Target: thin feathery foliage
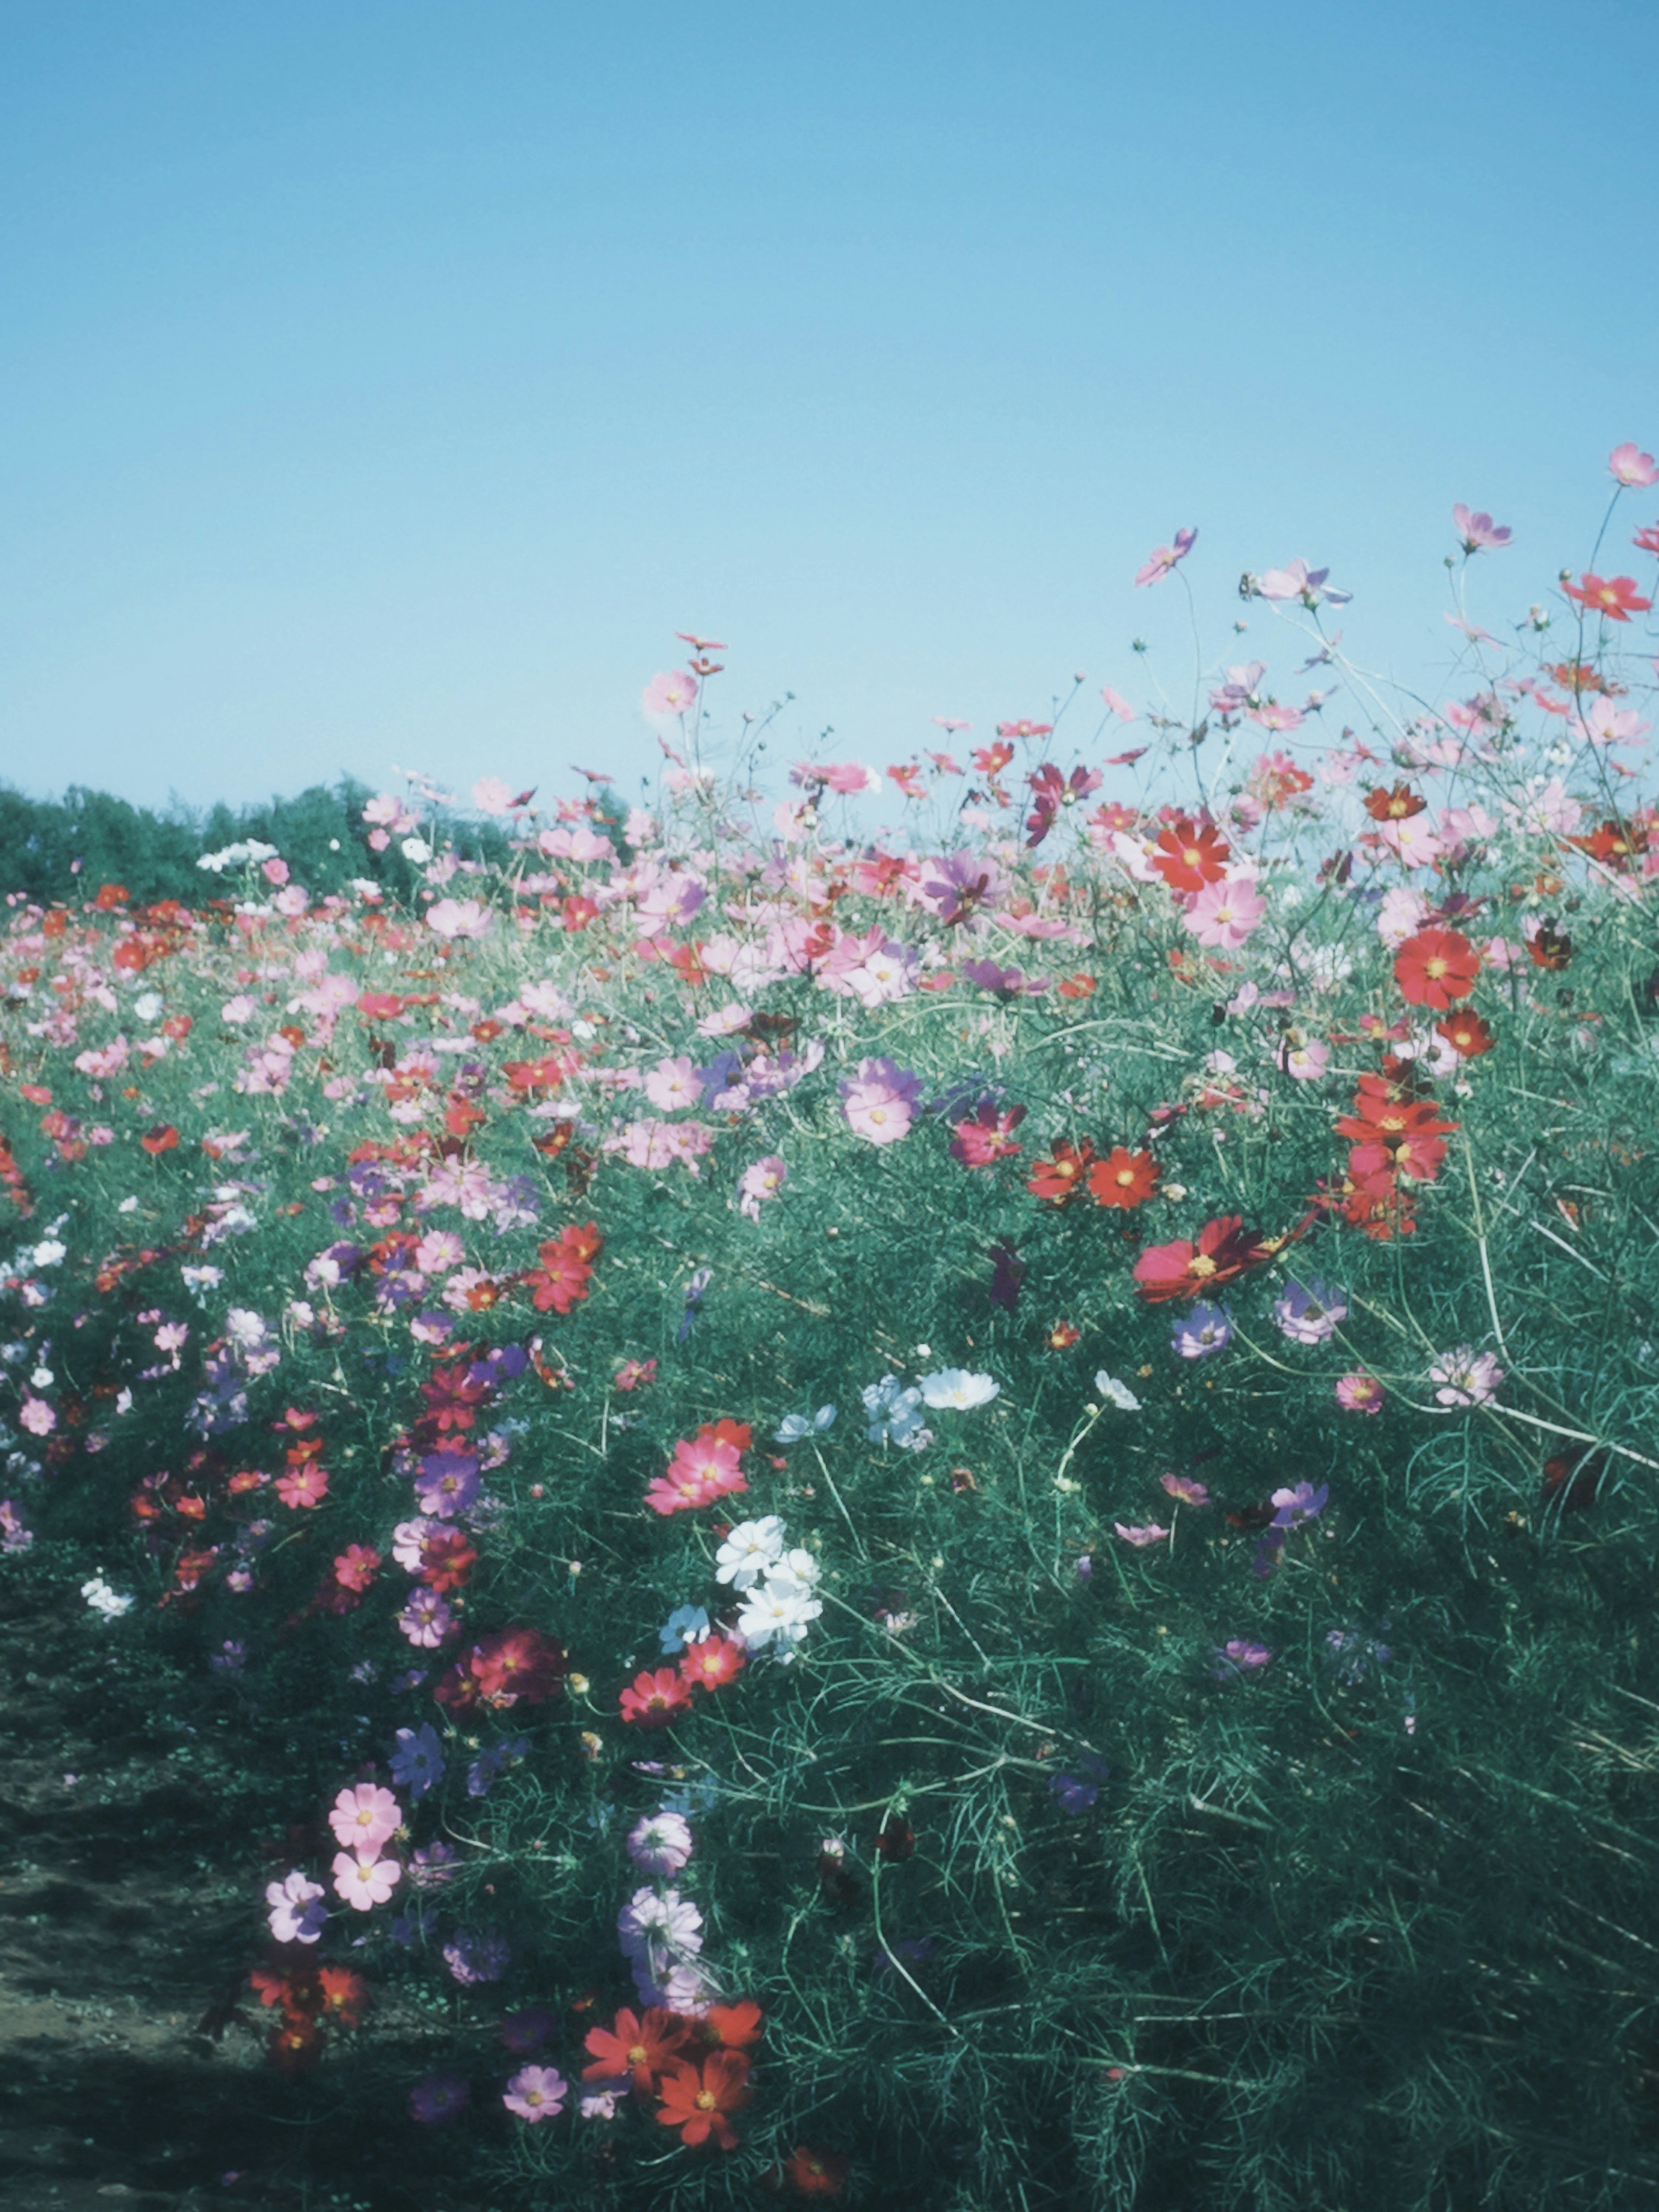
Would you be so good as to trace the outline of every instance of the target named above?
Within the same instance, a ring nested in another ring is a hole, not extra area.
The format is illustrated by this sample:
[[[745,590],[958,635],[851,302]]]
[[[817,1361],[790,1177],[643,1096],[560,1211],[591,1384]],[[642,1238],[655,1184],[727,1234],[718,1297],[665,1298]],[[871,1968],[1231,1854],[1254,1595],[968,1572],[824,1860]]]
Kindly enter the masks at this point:
[[[976,754],[970,799],[900,838],[830,827],[866,770],[807,762],[775,816],[751,789],[755,742],[715,776],[702,662],[647,694],[678,726],[658,809],[572,800],[545,823],[500,786],[475,795],[504,866],[444,846],[445,794],[370,800],[359,829],[425,845],[422,894],[396,908],[373,877],[316,897],[280,857],[225,861],[222,895],[190,905],[16,903],[5,947],[8,1545],[17,1572],[85,1577],[103,1625],[211,1716],[230,1817],[289,1823],[256,1989],[278,2064],[338,2069],[508,2200],[689,2208],[752,2203],[767,2188],[933,2208],[1626,2207],[1654,2193],[1659,1670],[1651,1602],[1659,1514],[1659,816],[1618,775],[1644,682],[1590,574],[1576,649],[1543,669],[1470,657],[1468,699],[1395,714],[1319,629],[1322,578],[1261,579],[1370,709],[1366,738],[1312,744],[1319,705],[1279,707],[1258,667],[1218,672],[1206,720],[1156,721],[1145,790],[1097,806],[1098,732],[1068,772],[1054,726],[1013,726]],[[388,2088],[353,2051],[369,2002],[407,2021],[425,2070]],[[656,2006],[664,2051],[606,2076],[612,2018]],[[953,789],[945,755],[891,772],[901,792]],[[640,1831],[662,1815],[684,1844],[654,1864]],[[1287,746],[1235,766],[1253,721]]]

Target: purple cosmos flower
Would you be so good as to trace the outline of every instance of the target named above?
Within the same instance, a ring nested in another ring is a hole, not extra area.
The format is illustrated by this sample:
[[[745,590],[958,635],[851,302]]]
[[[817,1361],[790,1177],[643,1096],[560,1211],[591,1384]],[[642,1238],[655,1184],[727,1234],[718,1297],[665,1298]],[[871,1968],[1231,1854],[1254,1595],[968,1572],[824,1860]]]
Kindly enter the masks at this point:
[[[500,1980],[510,1960],[510,1948],[504,1940],[497,1936],[459,1931],[452,1942],[444,1947],[443,1956],[453,1978],[465,1987]]]
[[[1307,1521],[1316,1518],[1322,1510],[1328,1497],[1328,1486],[1316,1486],[1304,1481],[1292,1487],[1282,1488],[1272,1493],[1272,1503],[1275,1508],[1273,1527],[1283,1530],[1293,1529]]]
[[[1231,1639],[1216,1652],[1215,1679],[1224,1681],[1243,1678],[1246,1674],[1264,1669],[1271,1662],[1273,1656],[1269,1647],[1246,1639]]]
[[[455,1876],[458,1854],[454,1847],[440,1841],[416,1848],[412,1856],[409,1871],[411,1883],[417,1887],[431,1889],[444,1886]]]
[[[1210,1494],[1206,1485],[1194,1478],[1171,1472],[1162,1474],[1159,1479],[1161,1486],[1170,1496],[1192,1507],[1201,1508],[1210,1504]]]
[[[1201,1302],[1194,1304],[1186,1316],[1177,1318],[1172,1328],[1172,1349],[1181,1357],[1189,1359],[1204,1358],[1225,1348],[1233,1333],[1231,1320],[1222,1307]]]
[[[515,2056],[528,2056],[541,2048],[553,2033],[556,2024],[553,2014],[544,2007],[534,2006],[523,2008],[506,2017],[500,2030],[500,2039],[504,2048]]]
[[[1062,1812],[1073,1817],[1091,1808],[1097,1801],[1100,1789],[1109,1773],[1109,1762],[1093,1754],[1085,1754],[1077,1763],[1079,1773],[1060,1772],[1049,1777],[1049,1787]]]
[[[479,1462],[472,1454],[436,1453],[423,1458],[416,1482],[417,1503],[422,1515],[447,1521],[464,1510],[476,1500],[479,1487]]]
[[[520,2069],[507,2084],[502,2100],[507,2109],[522,2120],[532,2124],[555,2117],[562,2110],[568,2092],[568,2085],[556,2069],[529,2065]]]
[[[663,1811],[639,1821],[626,1839],[629,1856],[642,1871],[659,1876],[678,1873],[693,1856],[693,1837],[688,1822],[678,1813]]]
[[[455,2119],[471,2101],[471,2087],[465,2078],[451,2071],[435,2071],[422,2077],[410,2089],[408,2106],[412,2118],[423,2124],[443,2125]]]
[[[265,1888],[271,1936],[276,1942],[312,1944],[318,1942],[327,1918],[326,1908],[320,1902],[326,1893],[321,1886],[313,1883],[302,1872],[291,1872],[282,1883],[272,1883]]]
[[[689,1340],[700,1311],[702,1300],[712,1279],[712,1270],[702,1268],[696,1271],[687,1284],[684,1296],[684,1310],[676,1334],[676,1344],[683,1344]]]
[[[417,1801],[427,1794],[441,1778],[446,1769],[439,1737],[431,1724],[423,1723],[418,1730],[404,1728],[398,1729],[390,1764],[394,1784]]]
[[[1273,1319],[1280,1330],[1291,1341],[1305,1346],[1315,1346],[1328,1340],[1349,1312],[1345,1292],[1333,1289],[1315,1277],[1305,1285],[1291,1279],[1273,1307]]]
[[[527,1738],[507,1739],[489,1747],[468,1765],[466,1790],[470,1797],[484,1798],[507,1765],[524,1756],[528,1749]]]

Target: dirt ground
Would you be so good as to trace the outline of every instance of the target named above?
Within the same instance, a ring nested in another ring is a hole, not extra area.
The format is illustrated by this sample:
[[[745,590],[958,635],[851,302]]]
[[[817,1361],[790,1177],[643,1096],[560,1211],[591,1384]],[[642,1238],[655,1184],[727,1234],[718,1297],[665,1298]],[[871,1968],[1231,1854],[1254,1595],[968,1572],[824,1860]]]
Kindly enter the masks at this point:
[[[258,1896],[268,1872],[252,1838],[228,1864],[223,1809],[175,1735],[171,1745],[153,1730],[100,1625],[72,1601],[52,1605],[0,1582],[0,2203],[11,2212],[190,2212],[259,2206],[290,2212],[491,2212],[477,2192],[433,2172],[446,2161],[429,2136],[398,2113],[398,2087],[424,2069],[419,2022],[371,2018],[353,2060],[297,2081],[280,2078],[264,2062],[261,2023],[246,1978],[258,1954]]]

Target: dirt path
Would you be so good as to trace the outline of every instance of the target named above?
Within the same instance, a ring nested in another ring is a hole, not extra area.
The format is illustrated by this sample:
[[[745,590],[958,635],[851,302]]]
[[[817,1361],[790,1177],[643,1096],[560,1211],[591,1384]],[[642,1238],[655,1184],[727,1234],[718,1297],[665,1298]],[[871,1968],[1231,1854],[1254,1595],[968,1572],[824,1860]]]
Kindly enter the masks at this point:
[[[258,2205],[301,2212],[489,2212],[477,2197],[433,2173],[436,2145],[397,2113],[397,2087],[422,2069],[418,2022],[374,2021],[354,2061],[294,2082],[269,2069],[246,1980],[258,1930],[250,1905],[265,1875],[256,1839],[228,1842],[222,1806],[185,1738],[153,1726],[105,1631],[77,1607],[0,1580],[0,2203],[14,2212],[197,2212]]]

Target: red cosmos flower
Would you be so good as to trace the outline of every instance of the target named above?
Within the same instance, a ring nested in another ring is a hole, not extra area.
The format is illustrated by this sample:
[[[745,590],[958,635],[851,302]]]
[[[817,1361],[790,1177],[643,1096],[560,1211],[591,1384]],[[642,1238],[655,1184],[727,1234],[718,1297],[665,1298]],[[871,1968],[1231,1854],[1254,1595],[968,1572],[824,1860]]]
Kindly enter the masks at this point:
[[[533,1304],[538,1311],[553,1310],[563,1315],[587,1296],[592,1261],[603,1248],[603,1240],[593,1223],[580,1227],[568,1226],[556,1238],[544,1242],[538,1249],[539,1268],[527,1272],[523,1279],[533,1288]]]
[[[690,1686],[672,1668],[664,1668],[653,1672],[643,1671],[620,1693],[619,1706],[624,1721],[651,1728],[667,1726],[692,1706]]]
[[[975,769],[988,777],[995,777],[1013,758],[1013,746],[1002,741],[988,747],[973,750],[972,757]]]
[[[1194,893],[1224,878],[1231,850],[1212,823],[1196,823],[1191,817],[1181,816],[1161,830],[1152,856],[1152,865],[1174,892]]]
[[[1632,860],[1649,849],[1650,836],[1646,827],[1637,823],[1621,823],[1614,820],[1606,820],[1592,834],[1571,836],[1564,842],[1582,851],[1602,865],[1622,873],[1627,870]]]
[[[705,2040],[728,2050],[744,2050],[757,2043],[763,2032],[764,2016],[758,2004],[752,2000],[742,2000],[732,2005],[714,2005],[698,2022],[698,2032]]]
[[[844,2156],[798,2145],[781,2171],[790,2186],[802,2195],[832,2197],[839,2195],[848,2170],[848,2161]]]
[[[1113,1209],[1133,1210],[1146,1201],[1155,1193],[1160,1171],[1152,1155],[1145,1150],[1133,1154],[1122,1147],[1117,1147],[1104,1159],[1093,1167],[1088,1177],[1088,1190],[1097,1205]]]
[[[1644,526],[1634,534],[1632,543],[1639,549],[1651,553],[1659,554],[1659,525]]]
[[[1091,996],[1097,988],[1097,980],[1083,970],[1059,980],[1056,988],[1060,996],[1069,1000],[1078,1000]]]
[[[1408,819],[1425,811],[1428,802],[1403,782],[1398,782],[1391,789],[1378,787],[1367,792],[1364,801],[1366,811],[1373,819],[1382,822]]]
[[[1461,1056],[1467,1059],[1481,1055],[1492,1049],[1495,1041],[1493,1034],[1482,1018],[1472,1012],[1464,1011],[1447,1017],[1436,1024],[1436,1033],[1452,1047]]]
[[[447,1365],[435,1366],[429,1380],[420,1387],[428,1410],[425,1418],[440,1431],[471,1428],[476,1421],[476,1409],[487,1401],[494,1387],[488,1379],[474,1381],[465,1361],[458,1359]]]
[[[969,1168],[988,1167],[1002,1158],[1016,1156],[1022,1148],[1012,1138],[1012,1133],[1025,1117],[1026,1109],[1019,1104],[1000,1111],[993,1101],[982,1101],[974,1116],[955,1122],[950,1156]]]
[[[418,1579],[441,1595],[465,1586],[478,1555],[459,1529],[441,1528],[422,1540]]]
[[[1407,1096],[1385,1076],[1368,1075],[1360,1078],[1352,1113],[1334,1123],[1336,1133],[1352,1140],[1349,1160],[1350,1174],[1362,1186],[1372,1178],[1402,1174],[1413,1180],[1435,1180],[1448,1149],[1443,1139],[1460,1125],[1440,1115],[1434,1100]]]
[[[1634,579],[1624,575],[1607,580],[1585,571],[1577,585],[1567,584],[1562,586],[1566,595],[1591,612],[1597,612],[1613,621],[1627,622],[1632,613],[1649,611],[1653,602],[1638,593]]]
[[[1221,1217],[1206,1223],[1195,1243],[1183,1239],[1144,1250],[1132,1270],[1142,1299],[1149,1303],[1206,1297],[1273,1255],[1260,1231],[1244,1230],[1241,1217]]]
[[[1547,970],[1556,971],[1565,969],[1571,960],[1574,948],[1571,936],[1556,929],[1551,921],[1546,920],[1527,940],[1528,953],[1534,964]]]
[[[141,1147],[153,1157],[176,1148],[179,1143],[179,1133],[174,1126],[158,1124],[140,1136]]]
[[[322,2001],[322,2015],[336,2021],[341,2027],[349,2029],[359,2027],[368,2000],[368,1987],[362,1977],[344,1967],[324,1966],[316,1972]]]
[[[313,1508],[321,1504],[328,1492],[330,1480],[329,1472],[313,1462],[290,1468],[276,1479],[276,1493],[283,1504],[291,1509]]]
[[[635,2090],[642,2095],[651,2093],[655,2079],[672,2064],[687,2040],[688,2028],[677,2016],[660,2008],[650,2008],[641,2017],[628,2008],[618,2009],[611,2028],[594,2027],[584,2037],[585,2047],[593,2057],[593,2063],[584,2068],[583,2079],[592,2081],[629,2077]]]
[[[713,1692],[734,1680],[746,1662],[746,1648],[735,1639],[721,1637],[708,1638],[689,1648],[681,1661],[680,1677],[686,1683]]]
[[[713,2138],[721,2149],[733,2148],[739,2139],[726,2117],[750,2101],[752,2093],[747,2086],[750,2062],[740,2052],[719,2049],[705,2057],[701,2069],[677,2061],[664,2075],[659,2087],[660,2106],[656,2117],[660,2124],[680,2130],[684,2143],[695,2148]]]
[[[701,1428],[693,1440],[680,1439],[667,1469],[647,1486],[646,1503],[662,1516],[711,1504],[719,1497],[747,1490],[739,1463],[741,1453],[750,1448],[752,1435],[749,1425],[726,1419]]]
[[[1431,927],[1417,933],[1401,944],[1395,957],[1394,970],[1395,982],[1408,1002],[1441,1012],[1470,994],[1481,965],[1480,957],[1468,939],[1456,931]]]
[[[538,1704],[558,1692],[567,1671],[567,1656],[562,1644],[531,1628],[505,1629],[483,1639],[474,1646],[465,1663],[484,1702],[504,1710],[518,1703]]]
[[[333,1577],[343,1588],[360,1593],[366,1591],[375,1578],[381,1564],[380,1555],[372,1547],[354,1544],[334,1559]]]
[[[1085,1139],[1079,1146],[1062,1140],[1055,1143],[1051,1158],[1035,1162],[1026,1187],[1037,1198],[1054,1206],[1062,1206],[1081,1191],[1086,1174],[1096,1156],[1092,1142]]]

